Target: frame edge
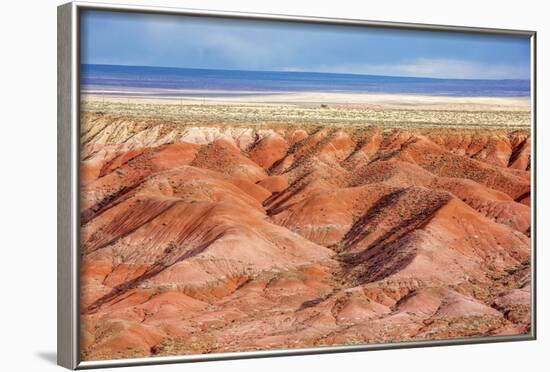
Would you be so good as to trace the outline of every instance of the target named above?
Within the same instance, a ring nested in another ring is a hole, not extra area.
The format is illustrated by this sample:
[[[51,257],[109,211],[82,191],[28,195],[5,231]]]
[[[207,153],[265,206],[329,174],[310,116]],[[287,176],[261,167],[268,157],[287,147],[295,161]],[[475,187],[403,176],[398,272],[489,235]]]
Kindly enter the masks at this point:
[[[382,28],[409,30],[453,32],[461,33],[524,36],[529,37],[537,31],[522,29],[511,29],[491,27],[447,25],[428,23],[420,23],[393,21],[384,21],[367,19],[318,16],[308,16],[292,14],[233,11],[214,9],[192,8],[173,6],[140,5],[131,3],[118,3],[94,2],[94,0],[74,0],[73,4],[79,8],[90,10],[147,13],[205,17],[274,21],[317,24],[327,24],[347,26],[366,26]]]
[[[537,42],[537,31],[533,31],[531,35],[531,57],[532,75],[531,73],[532,85],[531,91],[532,97],[532,140],[533,146],[531,154],[531,164],[532,180],[531,184],[532,200],[531,209],[532,207],[531,238],[531,265],[532,263],[531,272],[531,333],[533,340],[537,340],[538,324],[538,311],[537,307],[538,303],[537,297],[538,281],[537,253],[538,243],[537,229],[538,217],[537,213],[538,209],[537,197],[538,181],[537,175],[538,171],[538,145],[537,141],[538,123],[538,96],[537,73],[538,65]]]
[[[77,245],[79,218],[76,207],[80,189],[72,187],[75,179],[78,185],[79,169],[74,160],[78,161],[78,141],[73,141],[79,130],[78,115],[78,68],[74,68],[79,61],[79,41],[78,12],[84,10],[115,11],[205,17],[327,24],[354,26],[365,26],[417,30],[521,36],[529,37],[533,40],[532,49],[533,86],[532,127],[534,131],[534,152],[536,156],[537,89],[536,82],[537,58],[536,51],[537,31],[463,26],[337,18],[316,17],[285,14],[258,13],[177,7],[139,5],[128,3],[101,3],[83,0],[77,0],[58,6],[58,207],[58,365],[74,370],[216,361],[223,361],[338,353],[343,353],[395,349],[427,347],[473,345],[490,343],[532,341],[537,340],[536,285],[536,195],[534,199],[533,252],[532,328],[529,334],[514,336],[498,336],[476,338],[359,345],[311,349],[292,349],[246,352],[234,352],[230,354],[210,354],[164,357],[93,361],[80,361],[79,356],[78,266]],[[534,194],[536,189],[536,158],[534,169]]]
[[[72,180],[75,175],[73,170],[72,157],[72,138],[74,131],[72,112],[75,109],[72,98],[74,94],[73,89],[73,45],[72,41],[74,33],[72,25],[73,21],[73,3],[67,3],[57,7],[57,151],[57,364],[68,369],[75,369],[78,365],[76,347],[77,343],[74,319],[77,315],[74,311],[75,295],[75,281],[73,267],[74,258],[72,221],[75,217],[73,213]]]

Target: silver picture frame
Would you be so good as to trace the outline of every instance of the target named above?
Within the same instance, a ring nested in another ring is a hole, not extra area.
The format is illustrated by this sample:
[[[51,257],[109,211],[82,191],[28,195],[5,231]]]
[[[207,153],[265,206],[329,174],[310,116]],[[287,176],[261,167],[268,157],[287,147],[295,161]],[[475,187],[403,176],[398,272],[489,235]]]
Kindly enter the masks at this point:
[[[80,369],[220,360],[331,353],[353,352],[371,350],[392,349],[535,340],[537,327],[536,294],[537,198],[537,138],[536,134],[537,102],[536,65],[536,31],[389,22],[353,19],[330,18],[190,9],[149,6],[135,6],[75,1],[59,6],[57,15],[58,49],[58,102],[57,209],[57,363],[69,369]],[[532,143],[531,156],[532,162],[531,183],[532,187],[531,230],[532,289],[531,298],[531,334],[512,336],[472,337],[462,339],[397,342],[393,343],[319,347],[315,348],[226,353],[95,361],[81,361],[79,357],[79,157],[79,69],[80,62],[79,49],[79,13],[84,10],[99,10],[229,18],[340,25],[369,26],[385,28],[438,31],[483,34],[527,36],[531,41],[531,133]]]

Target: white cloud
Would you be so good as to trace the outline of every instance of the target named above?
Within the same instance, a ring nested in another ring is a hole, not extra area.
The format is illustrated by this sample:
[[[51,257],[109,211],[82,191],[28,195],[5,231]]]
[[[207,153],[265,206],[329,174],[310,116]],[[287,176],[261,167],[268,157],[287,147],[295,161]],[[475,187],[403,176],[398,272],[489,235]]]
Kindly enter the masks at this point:
[[[149,48],[153,57],[164,56],[170,66],[215,68],[205,63],[211,62],[229,68],[260,69],[264,66],[268,65],[277,57],[284,53],[290,53],[290,50],[281,49],[281,45],[274,45],[263,40],[261,33],[251,34],[249,30],[239,26],[214,23],[201,24],[194,20],[187,19],[184,23],[179,20],[172,20],[168,22],[151,22],[146,24],[146,35]],[[142,55],[141,59],[147,57]]]
[[[503,64],[487,64],[468,61],[448,59],[426,59],[422,58],[409,62],[394,64],[356,64],[333,66],[321,65],[314,70],[324,72],[349,73],[396,76],[419,77],[447,78],[462,79],[528,79],[530,75],[529,68],[524,66],[518,66]],[[286,69],[290,71],[294,69],[290,68]]]

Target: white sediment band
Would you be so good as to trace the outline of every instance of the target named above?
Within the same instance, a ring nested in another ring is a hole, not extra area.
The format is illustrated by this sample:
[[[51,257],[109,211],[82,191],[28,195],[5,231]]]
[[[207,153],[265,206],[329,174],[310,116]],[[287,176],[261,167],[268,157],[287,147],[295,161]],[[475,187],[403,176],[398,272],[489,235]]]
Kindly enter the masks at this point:
[[[266,92],[236,91],[201,90],[163,90],[159,91],[117,90],[87,90],[82,93],[84,100],[93,102],[102,101],[113,103],[125,103],[129,102],[159,104],[195,104],[202,103],[231,105],[229,104],[304,105],[343,105],[369,108],[378,107],[417,109],[465,110],[500,111],[529,111],[531,104],[530,97],[473,97],[435,96],[404,94],[341,93],[337,92]]]

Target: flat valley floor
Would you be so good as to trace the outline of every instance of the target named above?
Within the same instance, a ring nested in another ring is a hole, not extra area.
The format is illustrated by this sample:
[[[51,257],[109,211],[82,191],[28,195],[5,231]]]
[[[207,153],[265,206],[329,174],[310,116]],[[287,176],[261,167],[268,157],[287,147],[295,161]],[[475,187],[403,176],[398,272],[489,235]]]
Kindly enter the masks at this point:
[[[531,244],[531,147],[529,110],[499,105],[438,106],[428,102],[421,107],[344,105],[222,104],[140,102],[92,97],[81,105],[81,359],[92,360],[315,347],[488,336],[529,334],[531,323]]]

